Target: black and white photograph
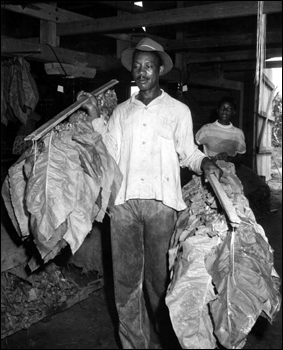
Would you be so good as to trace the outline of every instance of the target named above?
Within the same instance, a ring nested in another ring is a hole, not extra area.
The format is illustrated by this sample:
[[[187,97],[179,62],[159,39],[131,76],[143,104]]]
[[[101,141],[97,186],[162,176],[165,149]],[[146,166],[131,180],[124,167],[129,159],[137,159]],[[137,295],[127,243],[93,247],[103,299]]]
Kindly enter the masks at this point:
[[[1,349],[282,349],[282,1],[1,1]]]

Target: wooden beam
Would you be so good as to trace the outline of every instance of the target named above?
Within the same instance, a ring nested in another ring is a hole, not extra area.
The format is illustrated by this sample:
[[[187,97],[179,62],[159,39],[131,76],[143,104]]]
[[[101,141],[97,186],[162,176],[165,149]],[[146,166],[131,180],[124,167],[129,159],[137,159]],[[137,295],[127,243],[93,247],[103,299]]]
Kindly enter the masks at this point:
[[[175,51],[196,48],[202,48],[241,45],[245,42],[245,45],[256,45],[256,33],[249,33],[247,34],[242,34],[217,36],[209,37],[193,38],[181,40],[170,40],[160,37],[148,34],[147,36],[160,43],[166,51]],[[1,8],[27,15],[43,20],[59,23],[65,23],[79,21],[85,21],[94,20],[91,17],[82,15],[66,10],[64,10],[56,6],[44,3],[36,3],[36,4],[24,6],[22,5],[1,5]],[[135,33],[131,35],[125,34],[105,34],[105,36],[112,37],[113,39],[135,43],[137,43],[144,34]],[[266,40],[266,44],[282,43],[282,36],[280,32],[267,31]],[[113,3],[111,6],[116,6],[111,0],[109,3]],[[104,1],[98,1],[98,3],[104,3]],[[57,46],[59,46],[57,41]]]
[[[258,3],[255,1],[231,1],[213,4],[173,9],[161,11],[156,11],[138,14],[125,15],[122,19],[117,16],[102,18],[86,21],[82,21],[70,23],[62,23],[58,24],[58,36],[81,34],[86,33],[103,33],[119,30],[138,28],[145,26],[150,27],[169,25],[193,22],[229,18],[244,17],[252,15],[257,15],[257,10]],[[271,13],[282,12],[282,3],[279,1],[264,1],[264,13],[267,14]]]
[[[53,6],[49,4],[43,3],[34,3],[36,4],[16,5],[6,5],[8,4],[1,5],[1,8],[40,19],[43,20],[59,23],[65,23],[79,21],[94,19],[93,18],[76,13],[58,8],[57,6]]]
[[[196,38],[192,38],[180,40],[166,40],[163,44],[165,51],[175,51],[188,49],[201,48],[205,48],[214,47],[214,48],[226,46],[237,46],[239,45],[244,46],[256,45],[257,36],[255,30],[255,33],[239,34],[227,34],[219,36],[202,37]],[[279,31],[267,31],[266,36],[266,44],[272,44],[277,43],[282,45],[282,33]]]
[[[123,41],[118,39],[116,41],[116,55],[118,59],[122,59],[121,58],[123,51],[131,47],[131,42],[127,41]],[[122,18],[124,16],[124,12],[118,10],[117,13],[118,16]]]
[[[56,36],[56,23],[44,20],[40,20],[40,44],[48,44],[55,47],[56,46],[58,46],[60,38]]]
[[[220,62],[231,61],[252,60],[256,60],[256,50],[247,50],[245,51],[224,52],[208,53],[184,53],[184,58],[187,62],[187,64],[193,63]],[[282,49],[266,49],[266,59],[274,57],[282,57]]]
[[[42,62],[57,62],[56,56],[57,56],[60,62],[76,66],[85,67],[90,67],[95,68],[100,71],[106,71],[114,69],[118,69],[122,67],[120,60],[113,56],[109,55],[101,55],[93,54],[85,52],[81,52],[45,45],[30,43],[25,40],[16,39],[5,37],[1,37],[1,56],[11,56],[16,53],[25,52],[32,52],[28,57],[30,59]],[[56,55],[55,57],[54,51]]]
[[[244,87],[244,83],[238,81],[234,81],[221,78],[222,79],[214,78],[208,78],[200,77],[202,78],[191,76],[188,82],[188,85],[194,84],[195,85],[200,85],[213,87],[217,87],[223,89],[229,89],[238,90],[242,91]]]
[[[108,7],[115,8],[115,9],[127,12],[134,13],[140,13],[144,12],[144,8],[136,5],[134,4],[130,1],[96,1],[97,4],[104,5]]]
[[[256,60],[252,61],[244,62],[235,62],[237,63],[231,62],[227,62],[221,63],[224,72],[229,72],[248,71],[252,71],[254,72],[256,68]]]
[[[179,69],[182,75],[183,75],[183,71],[186,72],[186,70],[183,70],[183,57],[182,53],[177,53],[176,51],[175,56],[175,65],[174,63],[175,68]],[[176,33],[176,41],[182,41],[184,37],[184,35],[183,31],[179,30],[177,30]],[[177,8],[184,8],[184,1],[177,1]]]
[[[56,62],[52,62],[54,63],[44,63],[44,68],[47,74],[50,75],[63,75],[67,74],[70,78],[70,76],[74,77],[93,78],[96,74],[96,70],[95,68],[85,67],[81,67],[63,63],[60,64]]]

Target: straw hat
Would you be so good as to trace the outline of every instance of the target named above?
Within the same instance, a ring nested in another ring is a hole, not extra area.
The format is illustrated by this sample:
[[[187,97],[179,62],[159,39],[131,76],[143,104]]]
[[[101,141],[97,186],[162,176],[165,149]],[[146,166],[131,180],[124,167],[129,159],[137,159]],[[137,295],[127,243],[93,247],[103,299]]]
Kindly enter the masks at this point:
[[[163,75],[169,72],[173,67],[173,63],[170,57],[167,53],[165,53],[163,48],[161,45],[149,38],[143,38],[137,45],[135,48],[130,48],[125,50],[122,54],[121,61],[123,65],[127,70],[131,71],[132,67],[132,65],[133,55],[135,50],[146,51],[153,51],[158,53],[161,58],[164,69],[163,73],[159,75]]]

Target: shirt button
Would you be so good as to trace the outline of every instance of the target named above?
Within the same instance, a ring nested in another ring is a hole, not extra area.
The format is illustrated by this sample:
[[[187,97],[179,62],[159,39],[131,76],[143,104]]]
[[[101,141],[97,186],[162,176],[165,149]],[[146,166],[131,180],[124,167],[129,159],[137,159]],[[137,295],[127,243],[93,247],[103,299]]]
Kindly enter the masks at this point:
[[[143,177],[142,179],[141,177],[141,181],[144,181]]]
[[[143,126],[146,126],[146,124],[143,124]]]
[[[145,107],[145,110],[149,109],[147,108],[149,107]]]
[[[142,142],[142,144],[145,144],[145,142]]]

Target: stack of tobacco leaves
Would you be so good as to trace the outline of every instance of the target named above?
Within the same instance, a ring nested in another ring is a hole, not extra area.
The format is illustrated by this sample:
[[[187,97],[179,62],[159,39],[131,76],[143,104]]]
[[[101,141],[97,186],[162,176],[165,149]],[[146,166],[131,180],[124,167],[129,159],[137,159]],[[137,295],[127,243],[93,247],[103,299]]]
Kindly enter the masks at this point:
[[[270,245],[263,229],[256,221],[247,199],[243,194],[243,188],[237,176],[224,170],[224,174],[220,181],[226,194],[233,204],[241,222],[236,229],[230,226],[229,222],[209,184],[205,184],[200,178],[194,175],[192,180],[182,188],[183,198],[187,205],[186,209],[180,212],[170,244],[169,255],[169,268],[171,272],[171,281],[167,291],[166,300],[172,324],[181,346],[185,349],[215,349],[218,345],[230,349],[241,349],[245,344],[247,336],[259,316],[265,317],[272,323],[281,307],[280,278],[273,267],[273,250]]]

